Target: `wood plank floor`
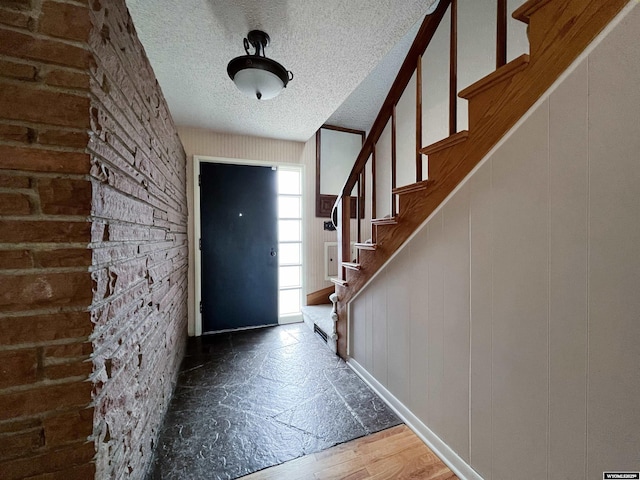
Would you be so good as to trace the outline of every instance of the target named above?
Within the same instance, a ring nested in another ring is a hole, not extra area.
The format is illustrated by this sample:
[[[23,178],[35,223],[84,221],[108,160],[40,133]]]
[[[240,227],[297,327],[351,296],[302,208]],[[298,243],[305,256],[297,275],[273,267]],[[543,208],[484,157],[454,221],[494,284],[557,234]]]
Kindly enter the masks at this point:
[[[459,478],[405,425],[395,427],[343,444],[321,452],[309,455],[245,476],[240,480],[331,480],[403,479],[422,480],[451,480]]]

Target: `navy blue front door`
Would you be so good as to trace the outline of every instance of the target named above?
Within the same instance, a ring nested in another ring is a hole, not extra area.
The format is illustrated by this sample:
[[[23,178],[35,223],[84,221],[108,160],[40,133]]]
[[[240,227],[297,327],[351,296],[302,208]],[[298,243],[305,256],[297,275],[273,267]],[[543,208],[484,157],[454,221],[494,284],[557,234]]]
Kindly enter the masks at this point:
[[[278,324],[277,206],[277,172],[270,167],[237,165],[201,162],[200,166],[201,236],[201,273],[203,333],[231,329]]]

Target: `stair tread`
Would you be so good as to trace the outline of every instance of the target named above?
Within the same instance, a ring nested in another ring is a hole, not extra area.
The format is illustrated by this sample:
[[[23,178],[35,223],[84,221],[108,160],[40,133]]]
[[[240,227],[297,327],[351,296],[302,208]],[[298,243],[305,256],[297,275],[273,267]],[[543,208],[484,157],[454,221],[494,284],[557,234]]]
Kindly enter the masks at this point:
[[[397,224],[397,217],[393,216],[395,217],[387,217],[372,219],[371,222],[374,225],[393,225]]]
[[[429,180],[423,180],[423,181],[415,183],[400,187],[394,188],[391,193],[398,195],[401,195],[418,191],[425,190],[428,186],[430,182]]]
[[[478,94],[488,89],[494,85],[503,81],[519,72],[528,66],[530,58],[528,54],[523,54],[490,74],[486,76],[459,92],[458,96],[462,98],[469,99]]]
[[[342,266],[349,269],[354,270],[360,270],[361,268],[361,264],[353,262],[342,262]]]
[[[375,243],[355,243],[355,247],[362,250],[376,250],[377,246]]]
[[[331,277],[331,282],[335,284],[341,286],[346,287],[348,286],[348,282],[339,278],[335,277]]]
[[[551,1],[552,0],[528,0],[515,10],[512,15],[513,18],[528,24],[531,16],[533,13]]]
[[[467,139],[469,134],[468,130],[463,130],[448,137],[444,139],[422,148],[418,151],[422,154],[429,155],[458,144],[463,142]]]

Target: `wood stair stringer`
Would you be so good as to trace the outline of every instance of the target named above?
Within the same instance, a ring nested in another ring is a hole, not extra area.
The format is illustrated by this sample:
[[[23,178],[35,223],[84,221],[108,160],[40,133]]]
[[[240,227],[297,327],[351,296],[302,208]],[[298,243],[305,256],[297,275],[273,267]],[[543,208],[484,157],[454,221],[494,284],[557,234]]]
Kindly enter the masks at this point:
[[[628,0],[564,0],[544,3],[544,7],[533,11],[530,18],[530,39],[541,37],[539,47],[531,50],[528,66],[502,84],[500,90],[492,88],[475,97],[490,94],[491,98],[487,109],[470,128],[467,140],[442,150],[435,155],[442,166],[436,176],[430,175],[431,185],[423,191],[407,195],[406,201],[400,204],[398,223],[393,229],[385,229],[377,240],[376,251],[360,259],[362,270],[349,279],[348,287],[337,285],[338,303],[338,349],[344,357],[347,351],[347,334],[346,329],[347,305],[353,298],[414,232],[500,140],[551,86],[626,4]]]

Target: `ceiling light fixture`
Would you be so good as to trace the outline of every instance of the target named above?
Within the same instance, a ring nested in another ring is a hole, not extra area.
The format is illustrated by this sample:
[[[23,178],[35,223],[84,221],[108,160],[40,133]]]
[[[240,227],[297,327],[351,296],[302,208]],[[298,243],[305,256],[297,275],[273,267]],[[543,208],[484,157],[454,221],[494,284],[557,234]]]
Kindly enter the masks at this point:
[[[234,82],[240,91],[252,98],[263,99],[270,99],[276,97],[287,85],[293,78],[293,73],[287,70],[279,63],[265,56],[264,49],[270,42],[270,37],[265,32],[258,30],[251,30],[244,40],[245,56],[237,57],[230,61],[227,68],[228,75]],[[252,45],[255,50],[254,54],[250,54],[249,50]]]

